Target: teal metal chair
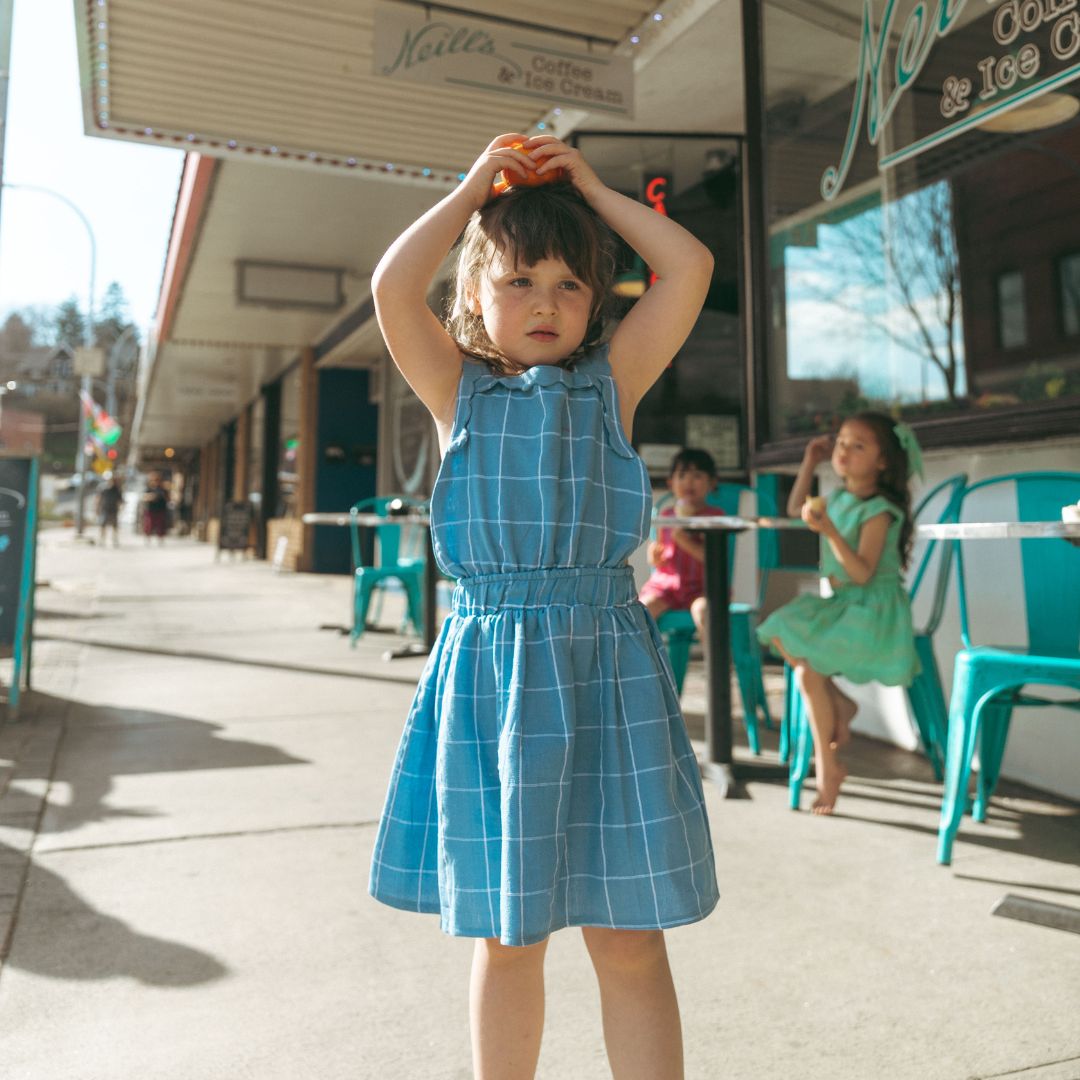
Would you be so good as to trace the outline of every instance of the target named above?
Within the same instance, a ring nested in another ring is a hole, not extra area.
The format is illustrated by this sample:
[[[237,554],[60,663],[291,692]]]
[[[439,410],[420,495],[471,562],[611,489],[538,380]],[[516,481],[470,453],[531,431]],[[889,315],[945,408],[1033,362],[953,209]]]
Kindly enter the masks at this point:
[[[422,582],[425,566],[422,545],[415,535],[413,544],[403,544],[403,530],[416,530],[418,526],[410,526],[406,518],[400,523],[375,526],[378,555],[377,565],[367,565],[363,556],[358,515],[362,513],[385,515],[391,502],[399,500],[409,509],[423,511],[427,503],[404,496],[387,495],[360,500],[350,510],[350,533],[354,574],[354,611],[350,642],[353,647],[366,629],[373,596],[378,592],[377,608],[372,617],[377,622],[380,613],[383,587],[392,580],[398,581],[406,594],[407,608],[406,627],[409,622],[416,633],[422,633]]]
[[[1009,541],[1019,553],[1018,565],[1024,595],[1025,619],[1002,617],[1000,610],[991,613],[995,638],[999,641],[1025,629],[1026,643],[976,644],[971,630],[973,601],[982,608],[1000,603],[1009,581],[1001,569],[1002,544],[994,541],[955,541],[962,647],[956,658],[950,709],[945,782],[938,841],[938,863],[950,864],[953,844],[966,807],[973,756],[978,746],[980,765],[972,815],[976,821],[985,821],[988,803],[996,787],[1014,707],[1052,705],[1080,710],[1080,700],[1049,700],[1024,692],[1028,685],[1051,685],[1080,690],[1080,549],[1058,538]],[[968,486],[961,509],[960,520],[987,520],[991,515],[979,507],[984,495],[993,501],[992,517],[1000,517],[1002,498],[1013,490],[1018,521],[1060,520],[1061,507],[1080,497],[1080,472],[1029,472],[991,478]],[[980,556],[994,560],[988,571],[995,575],[980,593],[976,570]]]
[[[774,727],[766,699],[760,650],[755,635],[756,617],[766,585],[766,573],[762,570],[759,559],[758,603],[732,602],[729,606],[729,625],[732,660],[739,686],[749,747],[754,754],[760,754],[758,723],[759,716],[768,728]],[[689,611],[669,611],[661,615],[656,624],[665,640],[677,690],[681,694],[689,661],[690,649],[696,637],[696,629]],[[720,484],[707,500],[710,505],[722,509],[725,514],[737,515],[742,494],[751,493],[756,498],[758,514],[772,514],[776,510],[760,491],[742,484]],[[729,579],[734,569],[736,543],[729,545]],[[670,501],[670,496],[658,501],[653,516]]]
[[[939,671],[933,648],[933,635],[940,625],[946,598],[953,551],[953,544],[930,539],[920,549],[916,547],[917,563],[908,594],[913,604],[930,589],[931,608],[922,628],[916,630],[915,645],[922,669],[907,691],[909,703],[923,749],[938,780],[942,779],[947,735],[947,709]],[[813,739],[804,703],[789,665],[785,665],[785,709],[792,747],[789,776],[789,803],[792,809],[799,810],[802,785],[808,774],[813,752]],[[957,474],[938,484],[921,499],[914,514],[916,524],[956,522],[968,479],[966,474]]]

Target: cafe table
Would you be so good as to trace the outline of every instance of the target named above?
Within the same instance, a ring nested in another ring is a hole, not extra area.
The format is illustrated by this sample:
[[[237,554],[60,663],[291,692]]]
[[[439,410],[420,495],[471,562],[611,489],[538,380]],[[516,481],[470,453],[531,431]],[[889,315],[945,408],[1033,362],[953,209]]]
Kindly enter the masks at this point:
[[[707,620],[710,646],[707,650],[706,761],[703,766],[703,773],[717,785],[723,797],[736,793],[736,781],[754,779],[785,779],[789,773],[786,766],[770,763],[733,761],[730,674],[730,637],[727,611],[730,582],[728,552],[732,534],[757,529],[806,530],[802,520],[773,517],[704,516],[664,518],[664,528],[683,527],[704,533],[706,595],[709,600]],[[370,513],[311,512],[302,516],[303,523],[310,525],[348,527],[354,520],[361,527],[411,523],[425,526],[426,558],[423,586],[423,643],[408,643],[386,654],[388,659],[427,654],[433,648],[436,636],[435,598],[437,573],[431,542],[430,518],[420,515],[386,516]]]
[[[917,528],[917,536],[936,539],[973,540],[1008,539],[1046,539],[1059,538],[1080,543],[1080,522],[1046,521],[998,521],[994,522],[966,522],[923,525]]]
[[[749,530],[807,529],[801,518],[712,516],[706,517],[667,517],[662,521],[665,528],[680,527],[703,533],[705,552],[705,594],[708,601],[707,625],[709,642],[706,652],[707,687],[706,704],[706,759],[703,765],[703,774],[714,783],[723,798],[738,794],[738,781],[788,778],[788,767],[769,763],[738,761],[733,760],[730,673],[730,642],[728,616],[729,578],[729,545],[734,534]],[[1080,544],[1080,523],[1010,521],[1006,522],[929,524],[917,526],[916,534],[919,538],[976,540],[993,539],[1063,538]]]
[[[806,530],[808,526],[800,519],[776,517],[735,516],[663,517],[663,528],[682,528],[703,534],[704,549],[705,595],[708,602],[706,621],[707,634],[706,659],[706,715],[705,719],[706,753],[702,767],[703,775],[714,783],[721,797],[732,797],[740,793],[739,782],[751,780],[786,780],[789,772],[788,765],[765,762],[735,761],[733,755],[729,611],[730,573],[729,546],[735,534],[753,530]]]
[[[410,513],[398,515],[381,515],[373,513],[325,512],[309,512],[301,516],[304,525],[349,527],[354,521],[360,528],[373,528],[385,525],[402,525],[413,524],[423,526],[425,539],[425,563],[422,588],[423,604],[422,625],[422,643],[408,642],[384,654],[386,659],[395,659],[426,655],[431,652],[437,636],[436,619],[436,589],[438,573],[431,542],[430,519],[425,515]]]
[[[739,794],[739,782],[788,778],[788,766],[765,762],[735,761],[733,756],[730,639],[728,609],[730,587],[729,546],[735,534],[753,530],[806,530],[802,519],[724,515],[701,517],[665,517],[664,528],[685,528],[703,534],[705,553],[705,594],[708,600],[706,666],[707,677],[704,775],[715,784],[722,798]],[[921,525],[916,535],[928,539],[991,539],[1064,538],[1080,542],[1080,525],[1057,522],[1000,522]],[[362,512],[354,517],[360,527],[411,523],[425,526],[426,554],[423,595],[423,642],[408,644],[386,655],[395,657],[429,654],[437,634],[435,600],[437,573],[432,549],[429,517],[418,515],[385,516]],[[353,519],[349,513],[304,513],[303,523],[314,525],[349,526]]]

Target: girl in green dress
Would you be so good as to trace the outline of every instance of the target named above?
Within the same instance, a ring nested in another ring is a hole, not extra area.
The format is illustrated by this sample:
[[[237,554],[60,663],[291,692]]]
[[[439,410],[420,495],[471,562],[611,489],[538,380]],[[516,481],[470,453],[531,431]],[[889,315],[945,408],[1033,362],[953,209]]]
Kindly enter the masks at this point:
[[[858,706],[832,680],[836,674],[857,683],[874,682],[907,687],[919,671],[909,601],[901,575],[910,555],[914,532],[908,479],[911,471],[921,471],[921,453],[911,429],[882,413],[864,412],[845,420],[836,438],[821,435],[808,443],[788,504],[788,514],[801,516],[811,530],[821,535],[822,575],[828,577],[832,596],[801,595],[763,620],[757,636],[791,665],[807,708],[814,739],[818,796],[811,809],[817,814],[832,814],[846,771],[836,752],[850,739],[850,725]],[[824,499],[810,499],[809,492],[816,467],[831,456],[833,468],[844,484]]]

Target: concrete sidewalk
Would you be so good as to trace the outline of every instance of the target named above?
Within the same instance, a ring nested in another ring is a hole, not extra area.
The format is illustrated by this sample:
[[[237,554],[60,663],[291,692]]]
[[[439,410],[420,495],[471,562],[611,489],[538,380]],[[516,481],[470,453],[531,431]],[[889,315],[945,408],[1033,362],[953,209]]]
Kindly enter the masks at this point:
[[[367,635],[355,651],[332,627],[348,621],[348,579],[275,573],[263,563],[215,560],[211,548],[184,540],[149,549],[132,540],[119,551],[75,544],[67,533],[42,536],[34,688],[24,721],[0,729],[0,935],[8,947],[0,976],[0,1075],[6,1080],[357,1080],[361,1077],[460,1080],[470,1077],[466,989],[472,943],[442,936],[434,919],[386,909],[365,894],[370,848],[398,736],[423,660],[382,661],[393,636]],[[1013,787],[1001,793],[985,826],[964,825],[951,869],[934,863],[939,787],[919,757],[856,738],[850,780],[833,820],[790,813],[782,784],[750,784],[746,798],[724,801],[706,791],[724,899],[708,921],[669,933],[691,1080],[787,1077],[910,1080],[1076,1080],[1080,1075],[1080,936],[989,915],[993,902],[1008,892],[1080,907],[1080,808]],[[548,1014],[539,1077],[593,1080],[607,1076],[595,983],[578,933],[555,934],[548,955]],[[692,732],[700,732],[701,678],[693,673],[684,699]]]

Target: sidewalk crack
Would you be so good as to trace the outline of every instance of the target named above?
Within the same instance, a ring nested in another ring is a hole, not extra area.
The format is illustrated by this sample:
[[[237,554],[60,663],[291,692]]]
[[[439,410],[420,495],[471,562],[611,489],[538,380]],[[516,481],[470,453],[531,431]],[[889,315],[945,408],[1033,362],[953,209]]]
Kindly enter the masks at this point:
[[[239,838],[327,830],[343,830],[371,828],[378,825],[378,819],[360,821],[321,823],[242,830],[184,834],[178,836],[156,837],[91,844],[76,844],[36,851],[36,858],[41,859],[57,854],[178,843],[207,840]]]

